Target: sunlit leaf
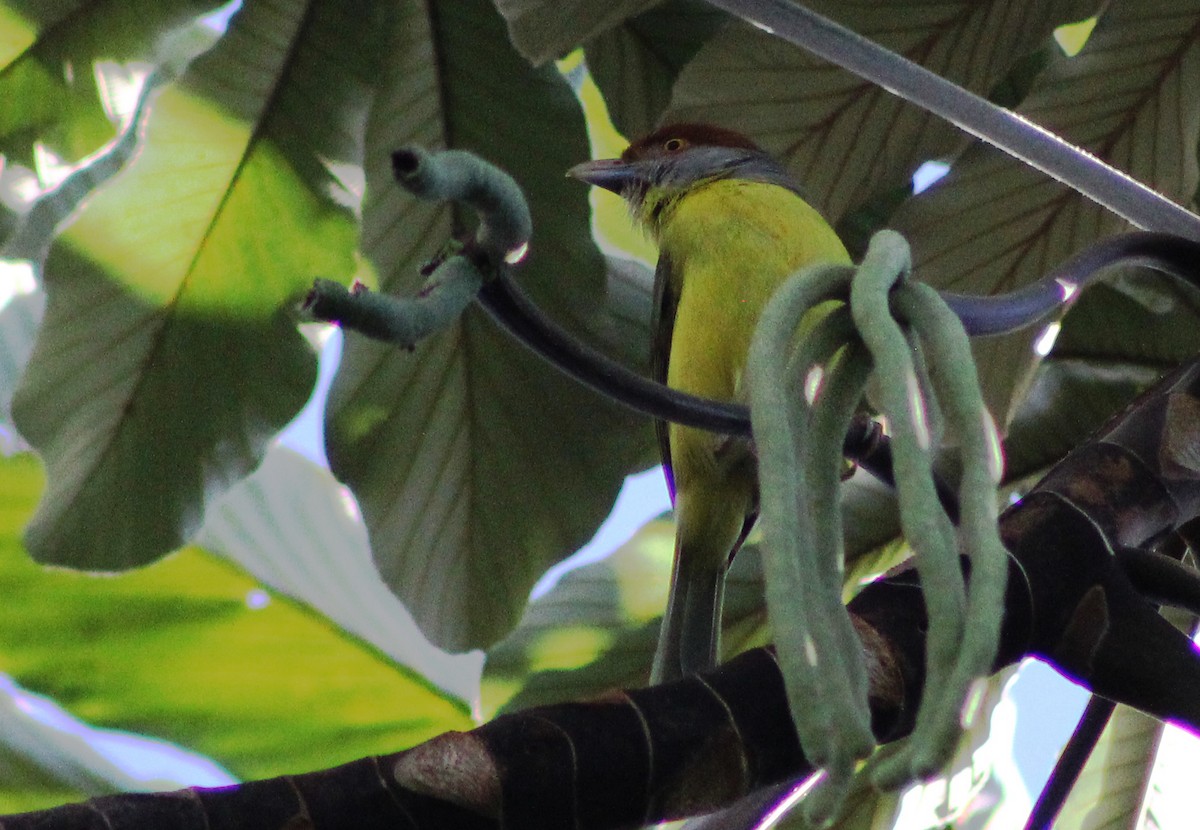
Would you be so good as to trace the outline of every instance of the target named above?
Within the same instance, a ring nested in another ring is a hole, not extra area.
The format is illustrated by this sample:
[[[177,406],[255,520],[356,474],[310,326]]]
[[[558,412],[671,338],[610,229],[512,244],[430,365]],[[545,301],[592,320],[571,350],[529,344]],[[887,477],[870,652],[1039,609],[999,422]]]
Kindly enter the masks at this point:
[[[348,633],[358,637],[409,670],[462,699],[471,700],[478,695],[480,655],[450,656],[428,644],[406,610],[381,581],[372,563],[366,535],[352,500],[326,469],[289,450],[277,446],[268,453],[261,468],[214,503],[196,542],[212,551],[227,556],[267,586],[313,608]]]
[[[151,567],[113,578],[43,568],[31,562],[19,545],[19,535],[42,485],[41,467],[31,455],[0,460],[0,591],[6,599],[0,608],[0,669],[31,690],[48,695],[87,722],[166,738],[212,757],[241,778],[255,778],[326,767],[364,756],[402,749],[449,729],[470,728],[466,707],[318,615],[268,588],[224,559],[191,547]]]
[[[577,385],[502,333],[474,307],[456,326],[425,341],[412,354],[351,335],[329,400],[327,451],[335,473],[353,489],[362,509],[380,572],[434,643],[451,651],[483,646],[500,638],[516,623],[537,577],[588,539],[608,511],[626,473],[649,462],[649,424]],[[596,343],[616,330],[605,302],[605,263],[591,241],[586,188],[563,177],[565,169],[589,156],[581,111],[566,82],[550,67],[534,70],[510,48],[503,22],[488,2],[474,0],[439,7],[436,16],[414,5],[397,25],[381,94],[372,112],[367,141],[367,188],[362,245],[389,292],[411,295],[422,283],[418,267],[467,224],[467,219],[404,194],[391,181],[390,152],[406,143],[471,149],[512,173],[529,196],[535,228],[529,257],[516,278],[549,313]]]
[[[529,606],[515,631],[489,650],[484,672],[484,710],[491,713],[501,706],[510,709],[589,696],[605,689],[646,684],[666,598],[674,541],[674,523],[655,520],[642,527],[632,538],[604,560],[566,574],[552,590]]]
[[[1167,196],[1183,203],[1191,199],[1198,182],[1196,152],[1200,129],[1200,99],[1189,93],[1200,77],[1200,10],[1181,11],[1176,3],[1156,2],[1130,7],[1119,3],[1108,8],[1082,52],[1074,58],[1060,57],[1041,74],[1020,110],[1023,114],[1109,162]],[[913,242],[917,276],[936,286],[966,293],[993,294],[1009,291],[1036,279],[1091,242],[1127,227],[1121,220],[1040,173],[991,148],[976,145],[959,160],[946,178],[902,207],[892,224]],[[1037,358],[1030,346],[1038,331],[984,341],[976,351],[988,404],[1000,424],[1006,424],[1029,381]]]
[[[1146,811],[1151,779],[1167,726],[1159,720],[1124,705],[1118,705],[1078,777],[1054,826],[1063,830],[1118,830],[1118,828],[1172,826],[1168,823],[1160,825]],[[1166,609],[1163,615],[1177,627],[1186,632],[1195,633],[1195,618],[1180,610]],[[1195,814],[1189,811],[1188,822]]]
[[[61,180],[47,181],[24,168],[7,176],[0,169],[0,198],[17,204],[12,233],[4,238],[2,252],[6,259],[21,259],[42,266],[57,232],[88,196],[122,170],[139,148],[141,130],[152,100],[156,97],[161,87],[175,76],[172,68],[152,71],[138,87],[137,95],[128,113],[127,123],[119,136],[84,162],[72,167],[65,166],[65,175]],[[183,68],[193,55],[186,53],[179,62],[179,69]]]
[[[1164,728],[1161,721],[1125,706],[1118,706],[1066,801],[1054,827],[1064,830],[1091,830],[1112,829],[1138,826],[1147,779],[1154,765],[1154,756]]]
[[[156,98],[141,151],[120,177],[97,193],[52,249],[45,267],[47,317],[13,407],[19,430],[47,458],[50,486],[26,537],[30,552],[42,561],[93,569],[121,568],[150,561],[182,543],[198,527],[205,503],[257,464],[270,436],[293,416],[307,397],[316,373],[312,351],[295,329],[289,309],[317,276],[348,278],[353,269],[354,222],[340,182],[323,162],[355,161],[361,151],[353,123],[362,116],[364,79],[379,45],[370,4],[277,2],[253,3],[237,16],[225,39]]]
[[[94,66],[98,61],[153,61],[158,40],[165,33],[220,5],[220,0],[98,0],[70,2],[43,2],[39,0],[6,0],[0,4],[0,99],[6,103],[0,110],[0,151],[28,164],[35,140],[74,162],[115,136],[115,125],[105,112]]]
[[[831,221],[838,222],[848,211],[906,184],[917,167],[926,160],[947,154],[962,144],[961,134],[943,121],[873,85],[749,24],[734,25],[711,39],[680,74],[666,119],[716,122],[748,133],[783,160],[817,206]],[[991,90],[1020,58],[1046,41],[1055,26],[1088,16],[1098,4],[1093,0],[1046,0],[1016,4],[1002,0],[960,0],[944,3],[827,0],[808,4],[816,10],[945,77],[983,95]]]

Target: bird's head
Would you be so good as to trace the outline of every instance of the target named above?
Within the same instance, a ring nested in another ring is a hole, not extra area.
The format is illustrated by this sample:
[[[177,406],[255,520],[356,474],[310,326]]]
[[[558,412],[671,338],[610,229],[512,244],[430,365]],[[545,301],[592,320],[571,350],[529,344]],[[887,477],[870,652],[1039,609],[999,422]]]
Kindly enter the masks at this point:
[[[634,142],[616,159],[601,159],[582,163],[570,169],[567,175],[621,195],[629,205],[634,217],[653,231],[661,220],[663,208],[698,185],[722,178],[743,178],[787,185],[785,172],[772,158],[749,138],[735,131],[706,124],[682,123],[667,125]]]

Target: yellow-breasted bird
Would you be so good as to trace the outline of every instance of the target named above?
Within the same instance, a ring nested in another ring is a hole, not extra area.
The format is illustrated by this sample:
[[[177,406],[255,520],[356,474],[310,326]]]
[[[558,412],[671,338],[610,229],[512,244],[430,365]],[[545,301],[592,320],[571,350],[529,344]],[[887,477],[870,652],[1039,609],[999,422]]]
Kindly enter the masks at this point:
[[[655,378],[679,390],[714,399],[745,401],[744,370],[752,333],[763,308],[778,286],[799,268],[815,262],[850,263],[849,256],[833,229],[805,200],[782,166],[750,139],[734,131],[704,124],[671,124],[633,143],[618,159],[588,161],[569,170],[571,176],[622,195],[636,221],[658,243],[651,358]],[[709,668],[716,662],[725,572],[749,532],[757,514],[757,478],[754,451],[748,441],[660,421],[656,428],[677,524],[671,592],[651,676],[657,683]]]

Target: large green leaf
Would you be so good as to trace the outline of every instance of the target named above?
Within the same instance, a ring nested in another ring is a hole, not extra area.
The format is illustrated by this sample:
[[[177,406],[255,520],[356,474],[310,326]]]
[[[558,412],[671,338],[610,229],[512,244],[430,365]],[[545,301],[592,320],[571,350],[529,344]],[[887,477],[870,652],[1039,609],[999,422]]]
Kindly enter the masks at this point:
[[[1115,712],[1071,792],[1055,825],[1062,830],[1094,830],[1139,827],[1147,782],[1164,726],[1160,721],[1128,707],[1120,706]]]
[[[544,596],[532,603],[514,632],[488,650],[484,673],[484,710],[491,711],[502,705],[504,710],[591,697],[613,688],[646,685],[666,598],[674,544],[674,524],[660,519],[648,523],[606,559],[567,574]],[[726,589],[724,646],[727,656],[767,641],[763,631],[762,577],[756,549],[748,546],[735,560]]]
[[[612,123],[625,135],[632,139],[651,131],[668,105],[673,85],[680,70],[695,54],[700,47],[728,18],[723,12],[701,0],[670,0],[626,20],[586,42],[585,51],[588,70],[603,94]]]
[[[43,483],[40,466],[32,455],[0,460],[0,627],[0,669],[31,690],[51,696],[78,717],[99,725],[159,736],[205,753],[245,779],[327,767],[367,755],[398,750],[448,730],[471,727],[466,707],[312,611],[267,588],[224,559],[191,547],[151,567],[113,578],[43,568],[29,561],[17,538]]]
[[[1200,326],[1195,325],[1200,314],[1200,290],[1177,279],[1149,269],[1129,269],[1113,273],[1102,282],[1086,290],[1064,319],[1049,359],[1080,359],[1099,364],[1107,363],[1135,362],[1164,372],[1200,352]]]
[[[42,2],[38,0],[6,0],[0,4],[0,99],[6,103],[0,110],[0,151],[28,164],[35,139],[69,160],[78,160],[112,138],[116,129],[104,109],[94,67],[98,61],[149,61],[155,57],[156,38],[220,4],[219,0],[79,0],[75,2]]]
[[[466,701],[478,697],[481,654],[450,656],[430,645],[417,629],[409,613],[381,581],[372,561],[364,528],[349,497],[327,469],[290,450],[278,446],[269,451],[260,469],[230,490],[211,507],[196,543],[230,558],[265,585],[316,610],[347,633],[358,637],[420,677]]]
[[[359,498],[378,569],[435,644],[454,651],[491,644],[514,626],[540,573],[584,543],[605,516],[625,475],[649,455],[648,424],[575,384],[503,334],[474,307],[456,325],[422,343],[412,354],[350,335],[329,402],[327,440],[331,467]],[[591,240],[586,189],[564,178],[565,169],[589,155],[582,114],[566,82],[550,66],[534,71],[509,45],[502,20],[485,0],[437,5],[408,4],[396,26],[381,94],[372,112],[367,137],[367,189],[362,246],[389,292],[411,295],[422,282],[417,267],[466,224],[466,218],[406,196],[391,182],[390,151],[406,143],[470,149],[513,173],[529,197],[534,223],[531,253],[516,276],[538,303],[570,328],[600,342],[614,329],[605,302],[605,264]]]
[[[1113,282],[1090,287],[1066,317],[1053,351],[1038,367],[1034,382],[1011,423],[1005,447],[1009,479],[1038,477],[1169,369],[1200,352],[1200,328],[1197,324],[1196,293],[1158,273],[1133,270]]]
[[[642,527],[632,538],[604,560],[566,574],[553,589],[530,605],[515,631],[488,651],[484,672],[484,711],[517,709],[540,704],[592,697],[610,689],[646,684],[665,606],[674,545],[674,525],[666,520],[655,520]],[[848,558],[857,564],[849,578],[875,573],[896,563],[899,526],[893,494],[868,478],[857,478],[844,485],[846,550]],[[724,659],[770,641],[763,590],[760,554],[755,536],[738,554],[728,575],[724,608],[722,649]]]
[[[151,101],[163,86],[211,43],[206,39],[199,43],[189,40],[180,42],[174,51],[171,63],[151,72],[142,79],[125,128],[120,135],[84,163],[77,164],[63,179],[51,182],[23,167],[0,168],[0,201],[15,204],[11,231],[0,237],[0,255],[6,259],[23,260],[41,267],[57,232],[88,196],[122,170],[139,148],[141,128]]]
[[[227,35],[178,82],[163,89],[153,104],[141,152],[117,179],[97,192],[52,249],[44,271],[49,299],[45,322],[13,407],[19,429],[47,460],[50,486],[27,535],[28,548],[41,561],[107,570],[145,563],[176,547],[197,529],[205,503],[257,464],[270,436],[293,416],[307,397],[315,376],[314,356],[290,319],[289,308],[317,275],[347,278],[353,269],[354,223],[346,194],[325,164],[355,162],[361,150],[354,126],[367,96],[363,81],[380,46],[372,3],[274,1],[251,4],[236,17]]]
[[[1196,148],[1200,133],[1200,99],[1188,92],[1200,82],[1200,9],[1164,2],[1110,5],[1081,53],[1073,58],[1059,57],[1040,75],[1020,109],[1024,115],[1090,151],[1171,198],[1187,203],[1198,186]],[[1085,245],[1125,227],[1120,219],[1032,169],[991,148],[976,145],[957,161],[946,178],[905,204],[893,218],[893,224],[913,242],[918,277],[939,287],[973,294],[994,294],[1008,291],[1035,280]],[[1007,425],[1038,360],[1030,345],[1037,331],[983,341],[976,351],[988,403],[999,423]]]
[[[1118,705],[1071,791],[1055,824],[1059,830],[1101,830],[1139,827],[1172,827],[1170,822],[1158,823],[1148,799],[1152,791],[1150,783],[1159,761],[1159,753],[1168,727],[1161,721],[1123,705]],[[1166,609],[1163,615],[1181,630],[1195,634],[1195,618],[1186,613],[1175,609]],[[1186,820],[1187,824],[1194,822],[1194,810],[1189,810]],[[1193,761],[1189,759],[1186,766],[1193,767]]]
[[[563,2],[552,0],[496,0],[496,6],[506,19],[513,43],[520,53],[537,66],[562,56],[585,40],[656,4],[657,0],[619,0],[607,3],[595,3],[588,0],[570,0]]]
[[[918,164],[946,154],[961,144],[961,135],[946,123],[881,89],[749,24],[739,24],[710,39],[680,75],[665,119],[707,121],[746,131],[779,156],[830,221],[837,222],[852,209],[907,183]],[[962,0],[939,3],[835,0],[808,4],[879,43],[976,92],[987,94],[1022,57],[1044,43],[1055,26],[1090,15],[1098,4],[1095,0],[1030,0],[1026,2]]]

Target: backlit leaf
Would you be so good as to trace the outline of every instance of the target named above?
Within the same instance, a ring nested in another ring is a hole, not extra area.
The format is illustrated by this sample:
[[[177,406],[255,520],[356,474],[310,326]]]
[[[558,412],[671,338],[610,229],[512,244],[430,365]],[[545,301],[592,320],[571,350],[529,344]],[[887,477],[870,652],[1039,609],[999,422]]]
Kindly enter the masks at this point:
[[[329,767],[367,755],[400,750],[449,729],[471,728],[465,703],[445,694],[306,607],[273,590],[222,558],[194,547],[183,550],[164,561],[132,573],[106,578],[36,565],[21,548],[18,537],[43,484],[40,465],[31,454],[0,460],[0,625],[0,669],[29,690],[51,696],[73,714],[93,724],[161,737],[207,754],[244,779]]]
[[[1153,2],[1131,7],[1119,3],[1108,8],[1082,52],[1074,58],[1059,57],[1040,75],[1020,111],[1034,121],[1099,156],[1168,197],[1186,204],[1198,184],[1196,148],[1200,133],[1200,100],[1188,92],[1200,81],[1200,9],[1181,11],[1175,2]],[[938,287],[975,295],[1008,292],[1034,280],[1094,240],[1127,228],[1123,221],[1042,174],[989,147],[975,146],[957,161],[946,178],[902,207],[892,223],[913,242],[917,277]],[[1038,356],[1029,348],[1038,330],[982,341],[975,350],[988,404],[1000,425],[1007,424],[1028,384]]]
[[[880,88],[749,24],[738,24],[713,37],[680,74],[665,120],[703,121],[730,126],[749,134],[783,161],[823,214],[835,224],[850,210],[907,183],[915,169],[926,160],[942,156],[961,146],[962,136],[948,124]],[[834,0],[809,4],[816,10],[970,90],[986,95],[1020,59],[1046,41],[1055,26],[1088,16],[1098,4],[1092,0],[1047,0],[1015,4],[1004,0],[940,2],[879,2]]]
[[[180,82],[164,87],[153,104],[141,151],[120,176],[96,193],[51,250],[44,270],[49,306],[33,355],[13,405],[18,428],[48,461],[49,488],[27,534],[28,549],[38,560],[91,569],[117,569],[151,561],[181,544],[198,528],[205,503],[258,464],[267,441],[304,404],[316,374],[313,352],[296,330],[290,310],[316,276],[348,278],[353,269],[354,221],[341,183],[324,165],[355,162],[361,152],[353,123],[364,105],[363,81],[378,44],[370,3],[276,2],[250,3],[215,49],[197,61]]]
[[[515,626],[537,577],[588,539],[608,511],[625,475],[648,462],[649,424],[564,377],[500,331],[476,308],[469,308],[460,323],[418,345],[413,354],[350,335],[328,407],[327,450],[334,473],[352,488],[364,513],[378,570],[435,644],[454,651],[489,645]],[[468,218],[412,198],[391,183],[390,154],[403,144],[470,149],[509,171],[524,188],[532,208],[534,233],[528,258],[515,275],[543,309],[584,338],[603,343],[615,328],[606,303],[605,263],[591,240],[586,187],[563,177],[566,169],[589,156],[582,115],[567,83],[551,66],[533,70],[512,49],[500,18],[485,0],[439,5],[437,15],[414,3],[396,28],[381,96],[372,112],[367,135],[367,188],[362,245],[388,292],[411,295],[423,281],[417,268],[469,224]]]

